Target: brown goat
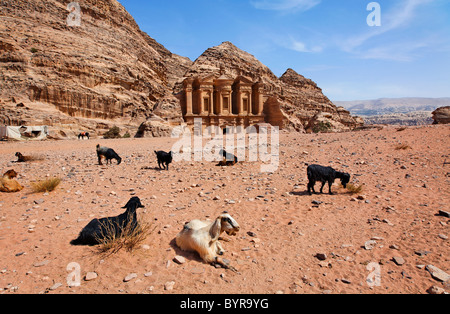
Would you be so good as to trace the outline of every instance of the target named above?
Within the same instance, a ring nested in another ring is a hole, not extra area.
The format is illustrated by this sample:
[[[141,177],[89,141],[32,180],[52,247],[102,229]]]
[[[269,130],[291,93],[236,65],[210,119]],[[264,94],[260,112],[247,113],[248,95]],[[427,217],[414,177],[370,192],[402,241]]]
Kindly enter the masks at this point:
[[[12,193],[21,191],[24,187],[20,184],[13,178],[16,178],[18,173],[13,170],[9,170],[4,174],[2,178],[0,178],[0,192]]]

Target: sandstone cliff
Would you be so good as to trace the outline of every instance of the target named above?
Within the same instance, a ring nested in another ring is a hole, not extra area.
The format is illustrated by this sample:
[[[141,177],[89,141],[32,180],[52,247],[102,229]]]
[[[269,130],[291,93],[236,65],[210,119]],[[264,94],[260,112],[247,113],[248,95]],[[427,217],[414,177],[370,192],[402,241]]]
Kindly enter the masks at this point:
[[[281,104],[282,114],[287,118],[289,127],[298,131],[311,130],[318,124],[330,125],[330,130],[338,131],[352,129],[362,122],[350,116],[347,110],[334,106],[315,83],[289,69],[280,79],[252,55],[227,42],[207,50],[195,62],[174,54],[139,29],[133,18],[117,0],[85,0],[79,2],[82,15],[80,26],[69,26],[67,0],[0,0],[0,124],[42,124],[77,131],[85,129],[99,134],[113,125],[118,125],[134,133],[148,120],[150,124],[157,122],[165,125],[164,130],[183,121],[179,100],[175,96],[181,89],[181,82],[186,77],[218,73],[222,66],[230,76],[244,75],[265,83],[267,96],[276,97]]]
[[[79,2],[81,6],[81,26],[69,26],[67,20],[69,13],[67,9],[68,1],[56,0],[0,0],[0,29],[0,98],[7,103],[40,103],[53,105],[55,110],[72,117],[112,120],[137,125],[146,120],[156,107],[164,107],[165,102],[171,103],[173,85],[192,62],[188,59],[175,55],[140,30],[131,15],[115,0],[86,0]],[[171,119],[181,121],[181,112],[173,109],[169,115]]]

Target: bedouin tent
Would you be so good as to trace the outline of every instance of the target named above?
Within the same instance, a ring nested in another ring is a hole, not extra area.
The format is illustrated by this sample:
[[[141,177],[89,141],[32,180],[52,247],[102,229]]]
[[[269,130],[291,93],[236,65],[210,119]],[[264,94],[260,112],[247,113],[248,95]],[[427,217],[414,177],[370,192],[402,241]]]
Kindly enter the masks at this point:
[[[14,126],[0,126],[0,139],[15,140],[42,140],[47,138],[48,134],[48,126],[22,126],[18,127]]]

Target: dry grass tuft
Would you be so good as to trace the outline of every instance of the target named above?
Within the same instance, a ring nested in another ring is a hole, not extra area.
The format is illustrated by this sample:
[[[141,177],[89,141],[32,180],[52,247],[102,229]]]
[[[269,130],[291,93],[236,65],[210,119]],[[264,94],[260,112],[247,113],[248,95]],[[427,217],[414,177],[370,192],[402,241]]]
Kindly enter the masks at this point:
[[[395,148],[395,150],[405,150],[412,149],[412,147],[407,144],[398,144]]]
[[[31,184],[32,189],[34,193],[49,192],[53,191],[60,184],[61,180],[60,178],[50,178],[52,179],[47,179],[36,182]]]
[[[99,253],[106,253],[109,255],[115,254],[124,248],[127,252],[131,252],[142,244],[149,235],[153,233],[157,226],[153,227],[153,224],[138,219],[138,224],[136,228],[132,228],[131,223],[126,226],[118,226],[119,231],[120,229],[119,235],[116,235],[116,227],[109,222],[104,223],[103,226],[106,230],[106,234],[102,235],[102,237],[97,239],[100,244],[98,245]]]
[[[363,185],[356,186],[353,184],[349,183],[348,185],[347,183],[347,190],[352,194],[358,194],[362,192],[363,190]]]

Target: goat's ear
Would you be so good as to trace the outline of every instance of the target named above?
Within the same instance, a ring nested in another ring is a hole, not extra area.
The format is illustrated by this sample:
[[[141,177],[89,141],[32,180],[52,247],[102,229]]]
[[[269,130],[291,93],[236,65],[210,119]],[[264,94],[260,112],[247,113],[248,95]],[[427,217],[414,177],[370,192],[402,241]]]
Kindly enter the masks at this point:
[[[220,235],[221,231],[221,218],[217,218],[214,223],[209,232],[212,239],[218,239]]]

